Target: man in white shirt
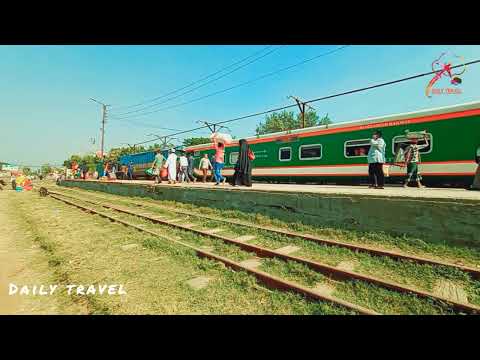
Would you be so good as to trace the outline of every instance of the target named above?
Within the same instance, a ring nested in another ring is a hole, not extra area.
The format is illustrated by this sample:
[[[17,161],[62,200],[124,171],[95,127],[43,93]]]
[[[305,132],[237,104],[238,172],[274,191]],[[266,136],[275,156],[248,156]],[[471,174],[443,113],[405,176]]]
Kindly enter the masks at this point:
[[[184,153],[183,152],[179,159],[180,165],[180,171],[179,178],[181,182],[184,182],[186,178],[188,184],[190,181],[190,180],[188,176],[188,160]]]
[[[379,131],[375,131],[370,142],[370,148],[367,156],[369,167],[369,174],[370,188],[383,189],[384,187],[384,178],[383,165],[385,162],[385,150],[386,146],[385,142],[382,137],[382,133]]]
[[[174,149],[171,149],[167,159],[166,163],[168,170],[168,182],[169,184],[173,183],[174,184],[176,183],[177,167],[177,156]]]

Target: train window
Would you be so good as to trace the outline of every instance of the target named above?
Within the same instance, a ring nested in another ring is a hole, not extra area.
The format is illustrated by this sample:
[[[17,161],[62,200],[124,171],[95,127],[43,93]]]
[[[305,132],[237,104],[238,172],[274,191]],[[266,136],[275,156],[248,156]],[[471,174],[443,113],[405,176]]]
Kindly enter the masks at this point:
[[[397,136],[392,139],[392,151],[394,155],[397,154],[400,148],[403,152],[410,143],[410,140],[408,139],[404,136]],[[419,153],[425,154],[431,152],[433,147],[433,139],[432,134],[428,133],[426,133],[429,144],[429,146],[419,150]],[[425,145],[425,140],[421,139],[418,142],[419,145]]]
[[[290,161],[292,157],[292,149],[289,147],[284,147],[279,149],[279,160],[282,161]]]
[[[346,141],[344,145],[344,156],[348,158],[353,157],[367,157],[369,149],[370,149],[370,139],[361,139],[359,140],[354,140]]]
[[[231,165],[235,165],[238,159],[238,157],[239,153],[237,152],[232,152],[229,157],[229,161]]]
[[[200,151],[194,151],[194,156],[196,157],[200,155]]]
[[[322,145],[318,144],[314,144],[310,145],[303,145],[299,147],[299,159],[302,160],[312,160],[321,159],[322,155]]]

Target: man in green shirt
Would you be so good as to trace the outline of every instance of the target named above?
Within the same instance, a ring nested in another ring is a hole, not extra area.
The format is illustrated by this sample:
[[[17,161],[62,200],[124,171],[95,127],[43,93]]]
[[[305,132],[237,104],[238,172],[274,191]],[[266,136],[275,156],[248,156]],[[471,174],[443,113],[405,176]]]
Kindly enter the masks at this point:
[[[103,159],[101,159],[97,162],[96,166],[97,176],[97,180],[104,176],[104,164]]]
[[[162,182],[160,175],[160,171],[163,165],[164,165],[165,159],[161,152],[162,151],[158,149],[156,150],[155,151],[155,158],[153,163],[152,164],[152,169],[154,170],[155,178],[155,183],[157,183],[157,184]]]
[[[417,144],[419,139],[415,138],[410,140],[410,144],[405,150],[405,164],[407,168],[407,177],[404,184],[404,186],[406,189],[411,181],[416,181],[418,188],[424,188],[425,186],[421,184],[422,177],[420,172],[418,168],[418,164],[420,163],[420,150],[428,147],[429,145],[428,139],[426,135],[424,137],[425,144],[421,145]]]

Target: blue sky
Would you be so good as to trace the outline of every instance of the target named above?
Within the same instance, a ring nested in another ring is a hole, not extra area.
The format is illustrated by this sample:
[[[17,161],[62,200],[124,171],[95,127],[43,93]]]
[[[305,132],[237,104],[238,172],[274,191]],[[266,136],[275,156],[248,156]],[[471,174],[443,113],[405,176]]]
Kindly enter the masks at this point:
[[[59,164],[71,154],[92,151],[99,145],[100,106],[88,100],[91,96],[112,105],[112,114],[122,112],[120,107],[115,112],[115,106],[131,105],[163,95],[229,65],[265,48],[265,46],[225,46],[0,46],[0,112],[2,139],[0,143],[0,161],[31,165],[48,163]],[[109,119],[106,130],[106,148],[149,140],[148,133],[166,134],[170,131],[155,129],[159,127],[186,129],[197,127],[196,120],[220,121],[288,104],[287,95],[295,95],[303,99],[309,99],[429,71],[431,62],[443,52],[448,51],[461,55],[468,61],[480,59],[480,46],[407,46],[354,45],[293,69],[219,95],[187,105],[127,120]],[[469,67],[464,75],[461,95],[439,95],[428,98],[423,94],[429,78],[422,78],[392,86],[312,104],[320,115],[327,113],[336,122],[461,103],[480,99],[480,64]],[[329,51],[341,45],[298,46],[282,46],[267,56],[213,83],[157,107],[173,105],[223,89]],[[228,126],[237,137],[253,135],[256,126],[263,116],[239,121]],[[205,130],[190,135],[208,135]],[[96,146],[90,143],[91,138],[96,138]],[[445,79],[440,86],[449,86]]]

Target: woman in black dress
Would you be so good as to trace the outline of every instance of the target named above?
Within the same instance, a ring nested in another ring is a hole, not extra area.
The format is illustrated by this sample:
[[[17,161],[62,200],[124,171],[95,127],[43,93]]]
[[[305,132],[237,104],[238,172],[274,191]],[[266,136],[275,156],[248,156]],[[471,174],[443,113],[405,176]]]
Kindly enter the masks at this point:
[[[251,179],[252,175],[252,161],[254,158],[253,152],[251,151],[247,142],[244,138],[239,141],[240,150],[239,148],[239,154],[237,162],[235,166],[235,171],[232,182],[232,186],[237,186],[242,185],[252,187],[252,181]]]

